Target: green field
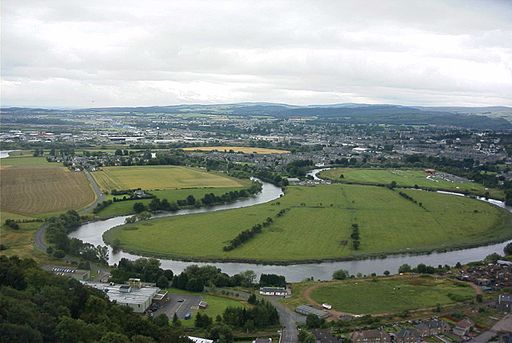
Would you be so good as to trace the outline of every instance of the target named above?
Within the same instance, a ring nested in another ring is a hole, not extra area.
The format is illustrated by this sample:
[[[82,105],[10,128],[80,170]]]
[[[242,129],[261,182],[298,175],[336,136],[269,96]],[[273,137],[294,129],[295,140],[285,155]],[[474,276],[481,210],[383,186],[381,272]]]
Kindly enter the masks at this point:
[[[183,189],[178,189],[160,190],[150,191],[150,193],[156,196],[160,199],[166,199],[170,202],[174,202],[178,200],[184,200],[187,196],[192,195],[197,199],[201,199],[206,193],[212,193],[218,196],[228,192],[241,189],[239,187],[235,188],[231,187],[220,187],[218,188],[205,188]],[[97,216],[101,218],[109,218],[115,216],[134,214],[133,207],[134,203],[140,202],[147,206],[151,201],[151,199],[142,199],[144,200],[139,200],[116,202],[97,213]],[[112,199],[112,195],[107,198]]]
[[[105,233],[104,237],[108,241],[119,239],[124,250],[148,255],[207,260],[234,260],[280,262],[313,261],[331,259],[347,259],[365,256],[404,252],[430,251],[441,248],[453,248],[476,245],[511,238],[512,215],[506,211],[474,199],[417,190],[403,190],[424,206],[422,207],[401,197],[397,192],[384,187],[336,184],[310,187],[304,186],[289,186],[284,197],[268,203],[246,208],[192,215],[163,218],[117,227]],[[275,222],[261,233],[241,246],[229,252],[223,251],[223,247],[240,232],[264,221],[268,217],[272,217]],[[351,226],[354,222],[358,224],[361,237],[360,250],[354,250],[350,243]],[[284,216],[275,217],[281,209],[289,209]]]
[[[468,192],[480,195],[484,195],[487,190],[483,185],[471,181],[459,182],[453,182],[438,176],[429,176],[427,179],[428,174],[424,170],[414,169],[371,169],[349,168],[334,168],[320,172],[319,177],[339,182],[370,184],[389,184],[394,180],[400,187],[413,187],[416,185],[422,188],[442,189],[457,192]],[[502,199],[504,195],[502,191],[495,189],[488,189],[491,197]]]
[[[173,288],[169,288],[168,291],[171,297],[175,294],[180,295],[178,294],[200,295],[202,298],[202,300],[208,303],[208,307],[205,309],[201,309],[192,311],[192,315],[191,319],[187,320],[182,320],[182,325],[186,327],[193,327],[197,313],[206,314],[214,321],[217,315],[222,315],[224,311],[227,307],[247,307],[248,305],[246,302],[232,298],[220,296],[201,293],[200,294]]]
[[[470,286],[443,279],[436,279],[432,277],[417,277],[413,278],[380,279],[370,280],[355,280],[326,283],[317,288],[312,289],[310,297],[319,304],[330,303],[335,311],[357,314],[395,313],[400,311],[434,307],[438,304],[444,305],[460,301],[470,300],[474,298],[475,292]]]
[[[188,188],[217,187],[242,187],[248,184],[248,181],[240,180],[218,173],[212,173],[196,168],[192,168],[177,166],[135,166],[131,167],[106,167],[92,174],[102,190],[106,192],[115,189],[120,190],[141,188],[147,190]]]

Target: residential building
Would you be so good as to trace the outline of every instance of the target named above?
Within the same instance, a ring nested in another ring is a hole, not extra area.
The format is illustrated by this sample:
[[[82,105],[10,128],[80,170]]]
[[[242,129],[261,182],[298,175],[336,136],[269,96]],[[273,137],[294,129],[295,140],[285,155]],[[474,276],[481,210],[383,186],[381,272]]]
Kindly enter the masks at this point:
[[[365,330],[363,331],[359,331],[353,332],[350,336],[352,343],[387,343],[391,342],[391,338],[390,334],[382,330]]]

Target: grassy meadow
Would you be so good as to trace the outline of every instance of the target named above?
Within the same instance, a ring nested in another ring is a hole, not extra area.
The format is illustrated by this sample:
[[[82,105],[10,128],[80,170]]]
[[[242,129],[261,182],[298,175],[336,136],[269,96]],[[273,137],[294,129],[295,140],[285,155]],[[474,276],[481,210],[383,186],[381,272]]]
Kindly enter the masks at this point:
[[[248,154],[283,154],[290,153],[290,151],[277,149],[263,148],[254,147],[234,146],[211,146],[209,147],[194,147],[184,148],[181,150],[188,151],[208,152],[212,151],[227,152],[232,152]]]
[[[215,260],[238,260],[276,262],[312,261],[332,259],[347,259],[365,256],[404,252],[420,252],[476,245],[504,239],[511,237],[512,215],[504,210],[474,199],[417,190],[403,190],[424,206],[422,207],[402,197],[397,192],[384,187],[336,184],[313,186],[289,186],[284,197],[268,203],[246,208],[183,216],[163,218],[117,227],[105,233],[104,237],[108,241],[119,239],[124,250],[149,255],[192,259]],[[223,251],[223,247],[240,232],[264,221],[268,216],[273,218],[273,224],[238,248],[228,252]],[[355,251],[351,244],[351,224],[359,224],[361,247]],[[283,216],[277,217],[277,213],[284,209],[288,210]]]
[[[401,311],[427,308],[445,305],[473,299],[476,293],[469,285],[450,280],[427,276],[423,277],[407,277],[388,278],[360,279],[322,283],[312,283],[302,289],[299,294],[293,293],[297,299],[284,300],[293,303],[308,303],[308,300],[303,298],[304,292],[308,292],[311,299],[319,304],[326,303],[331,304],[336,311],[357,314],[396,313]]]
[[[23,219],[27,217],[38,216],[56,213],[72,209],[80,209],[95,201],[95,195],[87,179],[83,173],[72,172],[60,164],[47,162],[43,157],[21,156],[17,157],[10,157],[1,160],[0,175],[0,209],[3,217],[15,219]]]
[[[423,170],[415,169],[375,169],[353,168],[334,168],[320,172],[319,177],[339,182],[370,184],[388,184],[394,181],[401,187],[413,187],[416,185],[422,188],[426,188],[450,190],[456,192],[468,192],[476,194],[484,195],[487,189],[482,185],[471,181],[461,182],[454,182],[435,176],[427,178],[427,174]],[[490,196],[502,199],[504,195],[502,191],[494,189],[489,189]]]
[[[101,170],[93,173],[92,174],[102,190],[106,192],[115,189],[120,190],[141,188],[147,190],[190,188],[215,187],[242,187],[248,184],[248,181],[241,180],[217,173],[211,173],[201,169],[176,166],[131,166],[129,167],[105,167]]]

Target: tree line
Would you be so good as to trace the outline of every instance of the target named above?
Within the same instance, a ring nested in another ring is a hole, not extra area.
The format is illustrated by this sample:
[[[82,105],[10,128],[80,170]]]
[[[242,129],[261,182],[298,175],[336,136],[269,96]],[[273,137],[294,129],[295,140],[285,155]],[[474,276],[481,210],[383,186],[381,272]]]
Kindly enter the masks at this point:
[[[223,247],[223,251],[230,251],[240,246],[251,239],[258,234],[262,232],[262,229],[269,226],[273,223],[273,219],[271,217],[267,217],[263,223],[259,224],[255,224],[251,229],[242,231],[233,239],[229,241],[229,244]]]
[[[79,257],[92,262],[107,263],[108,259],[108,248],[105,246],[95,246],[89,243],[84,242],[76,238],[69,238],[68,234],[75,230],[80,226],[82,217],[75,211],[71,210],[58,216],[49,218],[46,223],[46,235],[48,242],[54,245],[47,248],[47,253],[57,258],[62,258],[67,254]]]

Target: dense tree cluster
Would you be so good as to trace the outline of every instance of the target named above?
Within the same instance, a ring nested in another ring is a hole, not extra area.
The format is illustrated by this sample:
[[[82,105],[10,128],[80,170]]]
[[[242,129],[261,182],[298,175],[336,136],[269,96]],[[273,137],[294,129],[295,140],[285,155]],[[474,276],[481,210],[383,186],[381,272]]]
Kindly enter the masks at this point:
[[[47,251],[58,258],[62,258],[67,254],[74,256],[80,257],[86,260],[103,263],[107,263],[108,259],[108,249],[104,246],[95,246],[89,243],[86,243],[76,238],[69,238],[68,234],[77,229],[81,223],[81,219],[79,215],[76,211],[69,211],[59,216],[49,218],[46,224],[46,233],[48,241],[54,245]]]
[[[285,167],[285,169],[289,176],[294,177],[304,177],[306,174],[314,165],[313,161],[309,160],[298,160],[288,163]]]
[[[254,225],[251,229],[242,231],[233,239],[229,243],[229,244],[223,247],[223,251],[230,251],[238,247],[246,242],[251,239],[258,234],[262,232],[262,229],[269,226],[273,223],[273,219],[268,216],[263,223]]]
[[[117,268],[112,268],[110,282],[120,283],[124,283],[130,278],[138,278],[144,282],[157,283],[157,286],[161,288],[167,288],[174,277],[172,270],[165,270],[160,267],[160,261],[153,258],[140,258],[134,261],[129,260],[123,257],[118,263]]]
[[[172,281],[172,286],[176,288],[196,292],[200,292],[204,290],[204,287],[209,287],[213,286],[218,287],[231,287],[235,286],[252,287],[256,276],[254,272],[248,271],[230,276],[220,270],[220,269],[210,265],[203,266],[191,265],[186,268],[183,272],[178,275],[175,275]]]
[[[286,287],[286,281],[285,277],[281,275],[271,274],[261,274],[259,282],[259,286],[262,287]]]
[[[222,319],[224,323],[234,328],[240,328],[248,331],[252,331],[255,329],[264,328],[270,326],[279,325],[279,317],[277,311],[273,305],[264,300],[257,300],[255,304],[251,308],[231,307],[226,308],[223,314]]]
[[[143,342],[147,343],[156,342],[186,343],[190,342],[179,328],[168,326],[167,319],[157,317],[153,319],[134,314],[130,308],[111,303],[103,292],[85,286],[73,279],[57,276],[37,268],[35,261],[13,257],[0,256],[0,342],[64,342],[68,343],[79,342],[112,342],[129,343]]]
[[[19,230],[20,228],[18,224],[15,220],[10,219],[6,219],[5,224],[5,225],[14,230]]]

